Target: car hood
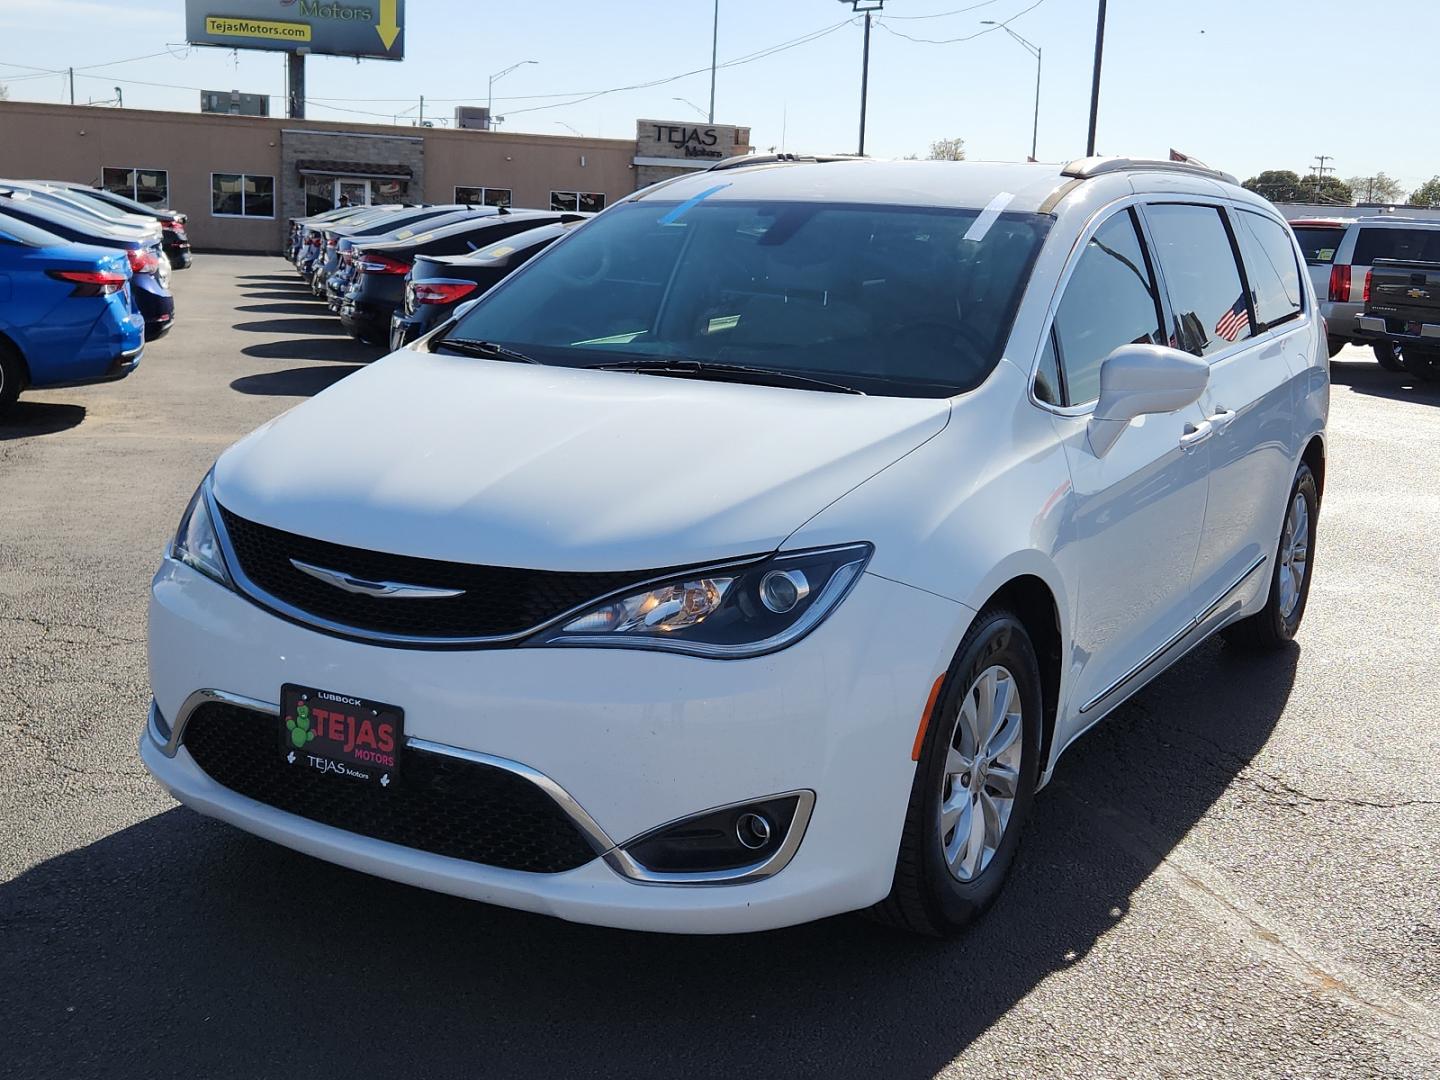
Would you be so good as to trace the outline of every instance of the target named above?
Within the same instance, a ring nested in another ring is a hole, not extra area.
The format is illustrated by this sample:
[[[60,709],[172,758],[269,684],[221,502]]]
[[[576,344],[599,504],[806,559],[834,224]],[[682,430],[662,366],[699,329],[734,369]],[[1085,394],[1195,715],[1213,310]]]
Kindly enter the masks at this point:
[[[775,550],[806,519],[941,431],[950,416],[946,400],[875,397],[492,361],[402,350],[362,370],[257,430],[222,455],[215,468],[214,495],[226,510],[277,528],[360,548],[452,561],[561,570],[629,570],[697,563]]]

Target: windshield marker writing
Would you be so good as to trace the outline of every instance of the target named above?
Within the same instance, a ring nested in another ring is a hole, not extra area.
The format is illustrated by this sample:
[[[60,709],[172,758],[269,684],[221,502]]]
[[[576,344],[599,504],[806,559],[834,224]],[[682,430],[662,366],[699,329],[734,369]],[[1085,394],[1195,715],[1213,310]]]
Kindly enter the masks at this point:
[[[676,206],[658,220],[658,224],[665,225],[671,224],[678,220],[685,213],[700,202],[731,185],[728,183],[721,183],[703,191]]]
[[[983,240],[994,222],[1013,199],[1013,193],[1001,192],[994,197],[980,213],[964,235],[962,240],[979,242]]]

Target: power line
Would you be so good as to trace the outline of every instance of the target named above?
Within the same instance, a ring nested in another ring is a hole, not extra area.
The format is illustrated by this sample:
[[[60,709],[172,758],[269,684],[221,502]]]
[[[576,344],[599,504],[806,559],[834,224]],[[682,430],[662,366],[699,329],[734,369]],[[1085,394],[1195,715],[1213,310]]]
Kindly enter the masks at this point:
[[[1046,0],[1036,0],[1032,4],[1003,21],[970,34],[946,39],[929,39],[914,36],[892,28],[887,25],[892,16],[884,16],[878,21],[878,25],[892,35],[917,43],[927,44],[946,45],[970,41],[982,36],[1005,28],[1012,22],[1042,5]]]
[[[983,1],[963,8],[932,14],[907,16],[899,15],[884,15],[884,19],[915,21],[947,17],[972,11],[992,5],[1000,0],[981,0]]]

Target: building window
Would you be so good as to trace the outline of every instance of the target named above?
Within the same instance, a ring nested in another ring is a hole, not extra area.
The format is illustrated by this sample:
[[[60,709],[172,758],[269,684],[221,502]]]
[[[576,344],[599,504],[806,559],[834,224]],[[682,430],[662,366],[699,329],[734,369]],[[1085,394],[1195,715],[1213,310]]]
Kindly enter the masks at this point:
[[[103,167],[101,185],[104,189],[153,205],[165,205],[168,201],[168,172],[164,170],[112,167]]]
[[[212,173],[211,177],[212,183],[212,216],[221,216],[274,218],[274,176],[257,176],[244,174]]]
[[[606,196],[602,193],[595,193],[564,191],[551,191],[551,210],[559,212],[569,211],[598,212],[604,208]]]
[[[454,202],[465,205],[477,205],[501,207],[510,207],[512,194],[511,189],[507,189],[469,186],[471,187],[456,187]]]

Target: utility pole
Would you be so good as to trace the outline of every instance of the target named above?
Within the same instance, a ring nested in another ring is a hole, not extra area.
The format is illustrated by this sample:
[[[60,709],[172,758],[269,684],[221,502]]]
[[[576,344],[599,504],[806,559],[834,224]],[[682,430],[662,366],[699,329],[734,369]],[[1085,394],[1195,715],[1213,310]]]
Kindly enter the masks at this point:
[[[1099,0],[1092,81],[1092,89],[1087,146],[1087,156],[1094,156],[1095,152],[1099,97],[1100,91],[1104,36],[1106,17],[1106,0]]]
[[[419,98],[418,127],[424,127],[424,98],[422,93]]]
[[[1320,188],[1326,173],[1336,171],[1334,166],[1327,167],[1325,163],[1330,160],[1334,160],[1333,156],[1320,154],[1313,156],[1317,164],[1312,167],[1315,181],[1313,190],[1315,199],[1318,203],[1320,196]]]
[[[71,66],[68,70],[69,86],[69,101],[72,106],[75,104],[74,79],[74,70]]]
[[[305,119],[305,53],[295,52],[286,54],[287,90],[287,114],[290,119]]]
[[[842,3],[851,3],[853,13],[864,13],[864,40],[862,58],[862,71],[858,152],[859,157],[865,155],[866,116],[868,96],[868,74],[872,19],[872,12],[882,10],[885,0],[838,0]]]
[[[708,123],[713,125],[715,121],[715,107],[716,75],[718,51],[718,16],[719,0],[714,0],[714,17],[712,31],[712,57],[709,104]]]

